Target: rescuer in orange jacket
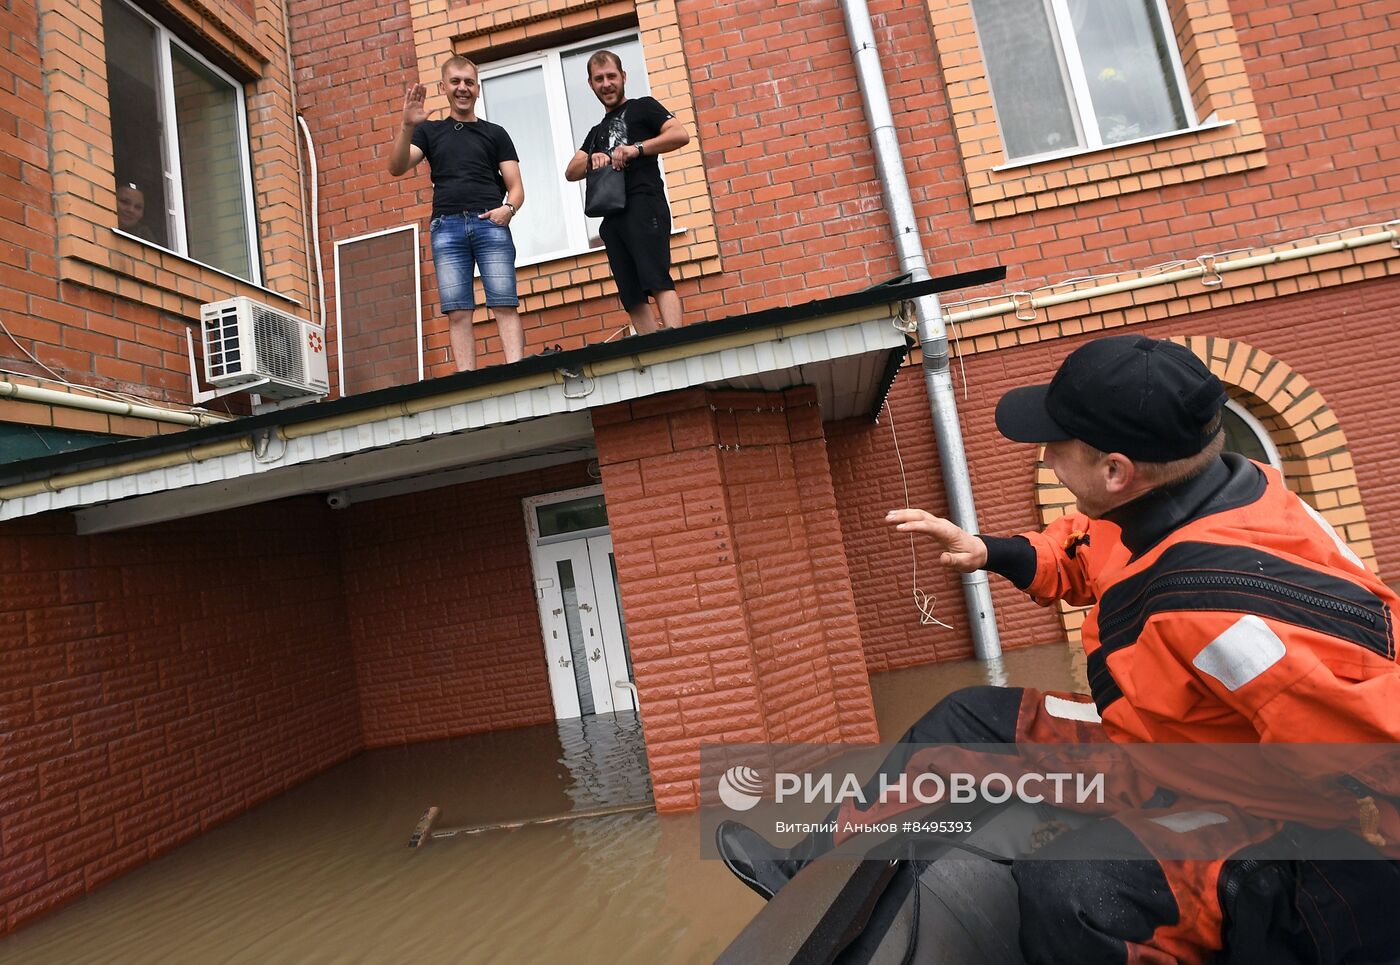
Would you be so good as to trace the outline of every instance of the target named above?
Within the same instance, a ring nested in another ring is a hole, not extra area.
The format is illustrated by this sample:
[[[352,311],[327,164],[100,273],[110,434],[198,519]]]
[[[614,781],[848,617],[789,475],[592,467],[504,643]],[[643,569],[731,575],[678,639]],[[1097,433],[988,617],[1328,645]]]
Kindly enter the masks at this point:
[[[1354,555],[1319,514],[1286,488],[1277,472],[1222,451],[1223,386],[1185,346],[1138,336],[1117,336],[1090,341],[1068,356],[1049,384],[1009,391],[996,408],[997,427],[1012,441],[1045,444],[1044,461],[1076,499],[1078,510],[1039,532],[1004,538],[977,536],[919,509],[894,510],[886,519],[900,531],[926,534],[942,546],[941,564],[959,572],[987,569],[1008,578],[1037,601],[1092,605],[1082,629],[1092,701],[1086,696],[1003,688],[967,688],[939,703],[904,736],[909,752],[891,754],[881,771],[918,770],[916,744],[952,742],[1291,743],[1400,743],[1400,679],[1394,631],[1400,600]],[[1262,874],[1247,850],[1286,832],[1285,815],[1269,812],[1269,784],[1276,783],[1282,800],[1308,779],[1318,782],[1308,822],[1391,848],[1400,837],[1400,782],[1382,767],[1368,774],[1319,773],[1233,775],[1248,792],[1249,814],[1221,808],[1172,814],[1169,801],[1142,801],[1145,811],[1120,815],[1065,834],[1048,847],[1070,849],[1087,835],[1139,860],[1110,862],[1040,860],[1017,863],[1023,952],[1029,962],[1207,962],[1224,951],[1232,962],[1400,961],[1400,866],[1389,860],[1275,862]],[[727,821],[718,834],[721,854],[742,879],[769,893],[834,841],[810,840],[791,852],[774,848],[740,825]],[[1183,832],[1208,837],[1221,859],[1180,861],[1157,857]]]

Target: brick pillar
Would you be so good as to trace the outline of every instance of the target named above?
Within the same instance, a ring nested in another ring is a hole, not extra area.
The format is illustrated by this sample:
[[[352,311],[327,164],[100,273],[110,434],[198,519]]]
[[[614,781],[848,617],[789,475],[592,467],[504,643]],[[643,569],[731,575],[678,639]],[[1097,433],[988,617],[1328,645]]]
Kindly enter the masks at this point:
[[[682,810],[698,806],[699,743],[877,741],[875,720],[815,391],[803,387],[782,393],[687,391],[593,411],[596,439],[658,810]]]

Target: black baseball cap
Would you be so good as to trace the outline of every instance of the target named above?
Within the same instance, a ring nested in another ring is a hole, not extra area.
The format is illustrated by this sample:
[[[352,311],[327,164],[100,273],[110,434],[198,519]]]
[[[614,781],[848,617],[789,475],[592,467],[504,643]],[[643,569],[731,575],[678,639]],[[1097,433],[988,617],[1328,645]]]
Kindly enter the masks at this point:
[[[1077,439],[1103,452],[1118,452],[1138,461],[1163,462],[1189,457],[1202,451],[1221,429],[1215,419],[1227,397],[1223,386],[1194,353],[1181,344],[1137,335],[1103,337],[1085,344],[1067,356],[1049,384],[1014,389],[1002,396],[995,413],[996,426],[1004,436],[1016,442],[1039,443]]]

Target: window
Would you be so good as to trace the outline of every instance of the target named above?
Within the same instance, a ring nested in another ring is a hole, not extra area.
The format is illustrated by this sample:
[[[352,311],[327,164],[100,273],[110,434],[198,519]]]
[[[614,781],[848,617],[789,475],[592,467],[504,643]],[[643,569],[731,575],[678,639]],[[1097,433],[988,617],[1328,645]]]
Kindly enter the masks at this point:
[[[601,221],[583,215],[583,182],[569,183],[562,172],[594,124],[602,119],[603,109],[587,82],[587,59],[599,48],[618,53],[627,76],[626,93],[630,99],[650,94],[640,40],[635,30],[530,54],[480,68],[481,94],[477,114],[505,127],[517,148],[527,201],[512,226],[519,265],[582,252],[602,245],[597,232]]]
[[[1162,0],[972,0],[972,7],[1007,159],[1021,159],[1085,151],[1188,129],[1197,123],[1186,92],[1184,72]]]
[[[1264,426],[1240,404],[1228,399],[1222,414],[1225,439],[1225,451],[1239,454],[1255,461],[1281,469],[1282,462],[1277,449]]]
[[[113,159],[118,197],[118,229],[240,278],[260,284],[256,252],[243,91],[240,85],[144,14],[120,0],[102,0],[113,141]]]

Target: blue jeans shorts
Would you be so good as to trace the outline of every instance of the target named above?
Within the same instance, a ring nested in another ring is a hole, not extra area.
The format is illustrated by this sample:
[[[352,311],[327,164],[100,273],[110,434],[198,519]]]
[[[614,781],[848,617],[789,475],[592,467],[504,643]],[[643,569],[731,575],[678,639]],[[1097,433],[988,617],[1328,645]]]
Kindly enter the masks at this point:
[[[473,284],[474,265],[480,269],[488,307],[513,307],[519,305],[514,264],[516,252],[509,226],[497,226],[489,220],[479,218],[477,211],[463,214],[452,214],[433,217],[430,223],[431,244],[439,292],[441,311],[446,312],[474,309]]]

